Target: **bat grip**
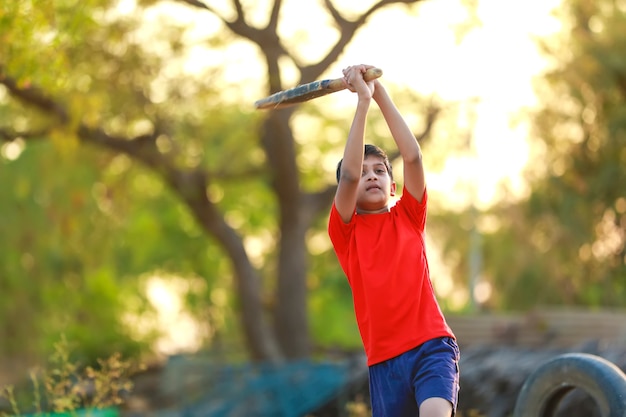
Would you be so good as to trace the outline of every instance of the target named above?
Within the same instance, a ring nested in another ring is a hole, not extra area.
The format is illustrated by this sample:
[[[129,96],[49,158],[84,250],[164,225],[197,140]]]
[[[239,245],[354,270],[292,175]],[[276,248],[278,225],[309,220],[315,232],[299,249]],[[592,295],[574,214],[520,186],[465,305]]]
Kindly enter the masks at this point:
[[[363,77],[366,82],[371,81],[378,78],[382,76],[382,70],[379,68],[374,68],[376,67],[367,69],[363,76]]]
[[[371,81],[378,78],[382,76],[382,70],[376,67],[367,69],[363,75],[363,79],[367,82]],[[344,84],[343,78],[338,78],[336,79],[328,80],[329,82],[326,88],[333,91],[339,91],[345,89],[346,87]]]

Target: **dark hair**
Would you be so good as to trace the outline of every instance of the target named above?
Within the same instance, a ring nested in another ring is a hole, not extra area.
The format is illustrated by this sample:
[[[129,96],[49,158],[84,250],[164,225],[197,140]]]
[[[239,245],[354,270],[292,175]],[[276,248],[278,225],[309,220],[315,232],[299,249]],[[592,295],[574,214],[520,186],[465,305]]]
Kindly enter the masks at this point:
[[[373,155],[382,158],[385,166],[391,179],[393,180],[393,175],[392,168],[387,155],[384,150],[377,146],[370,144],[365,144],[364,151],[364,160],[368,156]],[[340,178],[341,172],[341,168],[343,160],[342,158],[337,165],[336,176],[338,183]]]

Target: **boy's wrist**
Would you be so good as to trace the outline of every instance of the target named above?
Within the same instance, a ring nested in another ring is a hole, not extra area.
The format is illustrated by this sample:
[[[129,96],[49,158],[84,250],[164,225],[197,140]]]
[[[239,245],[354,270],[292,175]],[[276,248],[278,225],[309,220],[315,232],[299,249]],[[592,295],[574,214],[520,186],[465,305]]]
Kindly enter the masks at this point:
[[[369,105],[371,101],[372,97],[370,96],[359,96],[358,99],[358,103],[356,104],[362,104]]]
[[[386,94],[386,90],[384,88],[381,83],[377,83],[373,94],[373,98],[377,101]]]

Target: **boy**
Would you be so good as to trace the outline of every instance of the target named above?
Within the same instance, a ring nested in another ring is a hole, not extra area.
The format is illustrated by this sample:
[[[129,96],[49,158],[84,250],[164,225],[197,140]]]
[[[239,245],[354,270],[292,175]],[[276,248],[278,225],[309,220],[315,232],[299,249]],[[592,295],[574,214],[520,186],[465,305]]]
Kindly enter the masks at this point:
[[[338,187],[330,215],[328,230],[334,249],[351,286],[356,317],[367,357],[372,411],[373,417],[449,417],[455,414],[459,385],[459,351],[453,334],[446,322],[436,300],[430,279],[424,244],[427,196],[421,150],[415,138],[381,83],[377,80],[366,83],[362,74],[372,66],[356,65],[343,70],[344,82],[349,90],[358,94],[358,101],[342,159],[337,168]],[[401,199],[391,208],[388,202],[397,190],[387,155],[378,147],[364,144],[365,122],[372,98],[377,103],[403,159],[405,183]]]

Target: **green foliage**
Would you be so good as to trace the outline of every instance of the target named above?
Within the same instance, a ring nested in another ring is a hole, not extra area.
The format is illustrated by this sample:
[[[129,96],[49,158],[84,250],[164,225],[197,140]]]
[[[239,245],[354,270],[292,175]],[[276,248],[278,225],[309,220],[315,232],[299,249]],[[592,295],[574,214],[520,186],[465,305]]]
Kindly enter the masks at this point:
[[[188,210],[157,175],[126,156],[81,146],[76,134],[77,123],[102,127],[108,134],[133,137],[152,131],[157,120],[165,133],[158,138],[159,150],[165,154],[177,152],[181,167],[207,166],[215,177],[208,192],[228,213],[228,219],[244,233],[264,240],[274,226],[274,202],[264,185],[262,152],[255,145],[258,120],[231,105],[223,105],[216,92],[212,70],[197,70],[188,78],[183,75],[182,63],[188,53],[179,46],[183,30],[172,21],[156,30],[137,14],[127,13],[106,1],[32,1],[3,3],[0,7],[0,73],[16,78],[20,87],[34,86],[67,108],[70,124],[62,124],[14,99],[0,86],[0,132],[16,135],[18,139],[3,147],[0,162],[0,196],[3,202],[3,215],[0,219],[0,277],[0,336],[4,341],[0,353],[40,356],[61,331],[79,343],[83,354],[92,360],[114,349],[134,355],[146,350],[158,335],[151,331],[140,337],[132,333],[125,316],[155,315],[144,293],[145,276],[155,275],[188,277],[205,282],[185,294],[198,318],[217,317],[211,325],[215,331],[224,331],[235,297],[229,297],[218,308],[211,302],[213,289],[232,291],[232,272],[222,250],[208,239]],[[20,134],[40,130],[40,137],[21,139]],[[213,103],[214,111],[198,103]],[[142,2],[147,8],[155,2]]]
[[[97,171],[75,158],[59,156],[49,143],[42,143],[37,146],[27,148],[17,160],[5,163],[0,169],[1,192],[4,203],[0,229],[4,238],[0,243],[2,249],[0,273],[3,277],[2,303],[0,314],[3,324],[3,349],[28,354],[40,354],[48,338],[56,339],[64,329],[72,338],[90,340],[91,346],[88,350],[91,354],[101,355],[107,345],[116,347],[125,331],[119,326],[121,301],[119,294],[127,284],[121,278],[124,273],[107,264],[106,253],[113,237],[109,234],[111,218],[101,211],[91,193],[92,183],[98,184]],[[137,350],[135,343],[128,340],[125,347],[117,346],[126,353]],[[61,165],[67,166],[70,171],[56,169]],[[18,324],[12,317],[22,317]],[[93,333],[94,327],[102,330]],[[33,339],[30,344],[24,342],[28,339]],[[83,157],[91,158],[86,152]]]
[[[626,181],[626,105],[626,59],[619,53],[626,44],[626,9],[618,3],[607,1],[593,3],[573,0],[567,3],[564,15],[568,31],[560,47],[564,46],[572,52],[565,54],[566,49],[556,50],[547,44],[547,50],[551,51],[560,64],[548,75],[544,98],[545,106],[535,117],[536,136],[545,142],[546,177],[533,176],[533,190],[525,214],[534,226],[546,229],[543,245],[547,248],[544,270],[551,272],[556,286],[561,288],[561,301],[588,305],[623,306],[626,299],[626,258],[624,232],[626,228],[626,196],[623,185]]]
[[[582,305],[596,307],[626,307],[626,169],[626,60],[621,52],[626,45],[626,10],[621,2],[568,0],[560,14],[565,29],[559,36],[543,43],[544,50],[553,63],[551,71],[536,83],[542,106],[533,116],[532,147],[534,152],[527,173],[531,191],[527,199],[517,202],[507,202],[479,215],[474,224],[483,234],[484,278],[494,286],[494,294],[487,307],[506,309],[525,309],[538,305]],[[447,255],[467,251],[462,238],[461,243],[448,247]],[[460,262],[454,268],[458,275],[466,274],[466,265]],[[447,214],[440,224],[453,223],[454,214]],[[459,237],[458,232],[449,234],[448,238]]]
[[[334,259],[335,255],[333,251],[329,250],[313,258],[308,281],[310,290],[309,303],[311,330],[317,346],[323,349],[337,349],[341,351],[361,351],[361,342],[354,314],[351,292],[348,282],[342,270],[335,268]]]

